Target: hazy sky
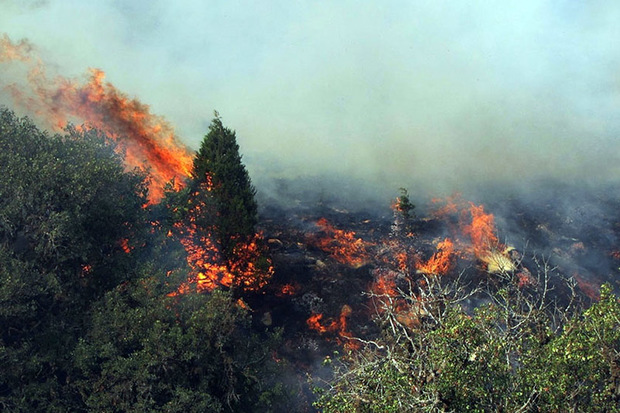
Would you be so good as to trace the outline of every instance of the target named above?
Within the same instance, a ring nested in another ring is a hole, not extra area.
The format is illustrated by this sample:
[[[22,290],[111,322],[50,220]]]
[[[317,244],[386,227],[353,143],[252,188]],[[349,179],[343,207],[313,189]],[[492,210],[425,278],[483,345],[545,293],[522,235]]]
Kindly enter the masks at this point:
[[[339,172],[385,188],[425,186],[453,190],[496,178],[518,181],[540,176],[617,180],[620,175],[620,1],[529,0],[507,1],[332,1],[168,1],[0,0],[0,32],[6,32],[14,42],[25,37],[35,45],[45,61],[63,76],[80,77],[91,67],[101,68],[118,88],[150,105],[153,112],[165,116],[188,145],[197,149],[216,108],[227,125],[235,130],[253,179],[259,183],[267,175],[289,176]]]

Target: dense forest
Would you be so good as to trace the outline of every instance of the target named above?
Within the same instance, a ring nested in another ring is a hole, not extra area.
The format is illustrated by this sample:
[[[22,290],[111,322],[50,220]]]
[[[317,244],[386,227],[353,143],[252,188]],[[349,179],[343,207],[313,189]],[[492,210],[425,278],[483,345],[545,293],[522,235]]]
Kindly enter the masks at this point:
[[[252,311],[268,294],[265,289],[278,270],[272,246],[260,236],[256,193],[241,158],[234,131],[226,128],[217,113],[197,153],[187,182],[168,184],[159,203],[148,200],[149,170],[127,170],[119,143],[95,129],[69,127],[61,134],[50,134],[7,109],[0,109],[0,410],[9,412],[60,411],[264,412],[293,411],[359,412],[444,411],[620,411],[620,303],[609,284],[602,286],[597,301],[581,300],[572,280],[556,277],[543,258],[527,278],[511,264],[500,266],[492,280],[470,284],[457,275],[446,278],[431,270],[398,279],[392,286],[366,292],[374,312],[368,319],[374,326],[366,336],[341,335],[355,346],[334,342],[319,374],[280,352],[288,332],[270,322],[254,322],[263,315]],[[404,189],[395,208],[394,238],[408,237],[415,220],[410,195]],[[301,387],[314,389],[315,395],[309,397]],[[550,291],[563,291],[562,301]],[[477,296],[475,309],[467,305]]]

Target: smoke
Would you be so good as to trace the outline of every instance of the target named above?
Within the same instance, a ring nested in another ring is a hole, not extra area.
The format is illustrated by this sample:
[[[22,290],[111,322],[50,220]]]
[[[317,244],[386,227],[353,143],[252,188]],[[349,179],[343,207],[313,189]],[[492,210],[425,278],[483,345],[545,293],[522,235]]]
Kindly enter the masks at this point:
[[[526,1],[491,4],[482,1],[444,2],[288,2],[276,3],[216,2],[81,2],[77,1],[21,2],[4,0],[0,25],[14,41],[26,37],[39,48],[43,59],[66,77],[76,77],[88,67],[100,67],[118,88],[149,103],[154,113],[165,114],[188,146],[196,148],[207,130],[213,109],[218,109],[227,125],[236,130],[244,159],[260,192],[276,191],[282,180],[300,178],[326,186],[317,191],[355,191],[349,182],[357,182],[359,190],[385,200],[404,185],[413,193],[445,194],[454,191],[472,191],[484,184],[531,187],[541,179],[592,185],[617,182],[620,171],[619,111],[620,67],[620,3],[600,0],[581,4],[559,0],[551,2]],[[16,74],[4,64],[0,64],[3,83]]]
[[[53,79],[48,79],[43,62],[32,53],[34,47],[25,40],[15,43],[11,42],[7,35],[0,37],[0,61],[25,63],[27,82],[20,84],[15,83],[5,86],[16,104],[34,114],[47,127],[58,129],[64,128],[68,122],[75,119],[85,123],[85,127],[94,127],[107,133],[109,137],[119,141],[125,156],[125,162],[130,168],[137,167],[149,171],[150,183],[149,201],[156,202],[163,196],[164,185],[174,179],[178,182],[190,174],[193,155],[178,141],[171,126],[162,118],[151,113],[148,106],[135,99],[130,99],[111,84],[104,82],[105,73],[98,69],[91,69],[89,78],[84,82],[57,76]]]

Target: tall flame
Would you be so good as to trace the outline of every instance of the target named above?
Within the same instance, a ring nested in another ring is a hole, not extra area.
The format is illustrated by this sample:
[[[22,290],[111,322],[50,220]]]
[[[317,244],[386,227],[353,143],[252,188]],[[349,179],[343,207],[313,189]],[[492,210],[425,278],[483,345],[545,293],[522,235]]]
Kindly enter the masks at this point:
[[[15,103],[33,112],[52,128],[61,129],[70,121],[84,122],[87,126],[101,130],[119,142],[119,146],[125,153],[125,160],[129,168],[137,167],[149,170],[151,179],[149,191],[149,201],[153,204],[162,198],[164,185],[175,178],[178,184],[191,173],[193,153],[178,140],[171,125],[161,117],[151,113],[149,106],[134,98],[130,98],[109,82],[104,82],[105,74],[101,69],[90,69],[90,74],[84,83],[57,75],[53,80],[47,77],[45,67],[40,59],[32,55],[33,47],[25,40],[13,44],[6,34],[0,40],[0,62],[19,61],[27,65],[28,72],[26,86],[21,87],[16,84],[4,85],[11,93]]]
[[[484,256],[489,250],[494,249],[498,246],[499,242],[497,238],[494,220],[494,215],[484,212],[484,205],[477,206],[471,202],[469,211],[471,216],[471,223],[464,225],[463,232],[471,238],[472,243],[475,255],[478,257]]]
[[[0,85],[11,93],[15,103],[35,114],[48,126],[57,130],[64,128],[70,120],[83,122],[87,128],[95,128],[104,132],[118,143],[119,150],[124,151],[126,167],[149,170],[149,203],[157,203],[163,196],[164,186],[173,180],[177,186],[184,185],[184,178],[189,177],[192,169],[194,154],[177,139],[173,128],[165,119],[150,112],[149,106],[134,98],[130,98],[109,82],[105,82],[105,73],[99,69],[92,69],[84,82],[59,76],[47,78],[44,62],[33,53],[34,48],[26,39],[14,44],[6,34],[0,38],[0,62],[21,62],[28,72],[25,83],[19,86],[15,83]],[[192,270],[191,278],[178,289],[177,293],[188,291],[193,284],[198,291],[211,290],[219,286],[231,287],[235,283],[246,288],[261,288],[274,270],[255,267],[261,253],[258,247],[260,235],[239,244],[235,253],[239,259],[234,262],[225,262],[213,235],[197,229],[195,222],[190,218],[189,222],[177,223],[174,228],[175,234],[186,250],[188,263]],[[121,246],[125,251],[130,252],[129,243],[122,241]],[[194,205],[195,214],[200,214],[200,205]],[[207,180],[207,191],[213,185]]]

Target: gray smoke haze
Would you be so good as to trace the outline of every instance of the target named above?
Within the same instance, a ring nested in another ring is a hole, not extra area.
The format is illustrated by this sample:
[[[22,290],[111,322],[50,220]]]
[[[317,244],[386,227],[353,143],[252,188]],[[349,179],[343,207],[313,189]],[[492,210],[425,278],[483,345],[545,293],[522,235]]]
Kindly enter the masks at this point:
[[[364,183],[366,190],[384,198],[402,186],[435,194],[467,190],[488,182],[526,186],[540,179],[558,179],[564,182],[614,183],[620,175],[620,1],[575,2],[570,0],[489,2],[485,1],[248,1],[14,1],[0,0],[0,29],[15,41],[25,37],[38,48],[44,60],[65,77],[81,76],[88,67],[102,68],[117,87],[151,105],[152,112],[165,116],[176,128],[178,134],[190,147],[197,148],[216,108],[228,126],[236,130],[244,159],[259,190],[275,189],[273,178],[286,178],[331,176],[335,182],[342,177]],[[0,62],[0,75],[6,85],[10,71]]]

